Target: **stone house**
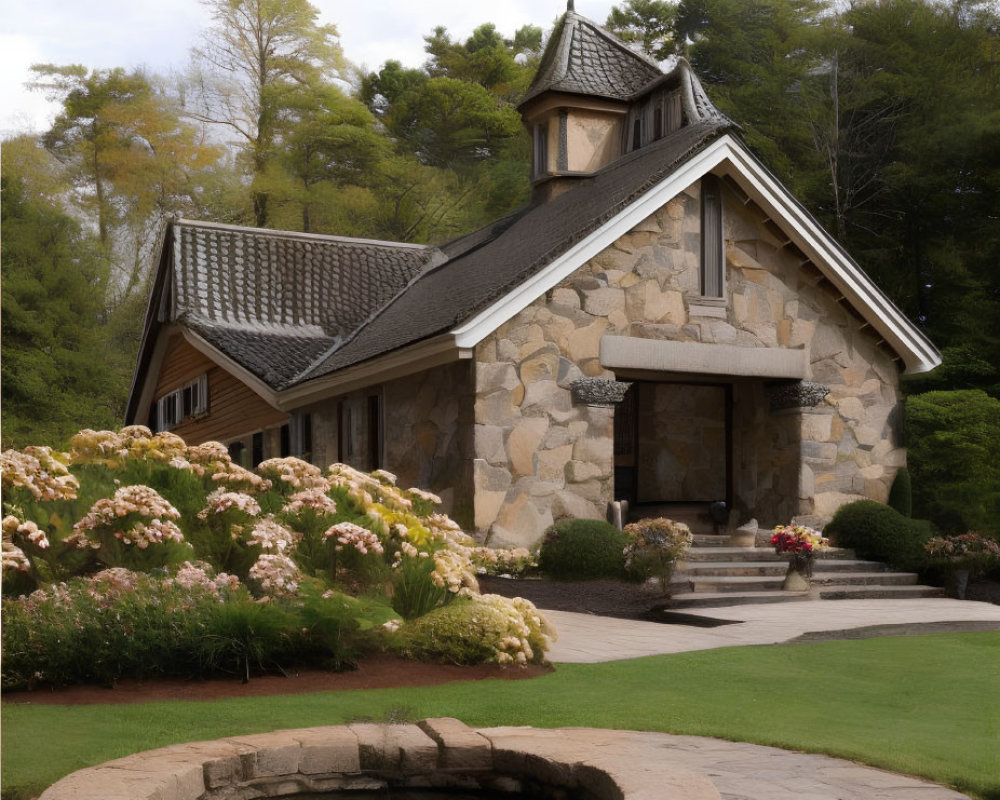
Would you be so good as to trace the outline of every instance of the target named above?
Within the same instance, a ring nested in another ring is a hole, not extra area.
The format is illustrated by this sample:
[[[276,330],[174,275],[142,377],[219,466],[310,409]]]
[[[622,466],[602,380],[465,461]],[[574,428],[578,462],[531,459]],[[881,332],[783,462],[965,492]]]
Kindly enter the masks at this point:
[[[253,229],[178,219],[165,232],[126,419],[173,430],[192,442],[217,438],[252,464],[274,455],[297,454],[323,465],[336,461],[397,472],[402,483],[435,491],[458,521],[497,545],[533,543],[554,519],[605,516],[612,501],[627,498],[635,509],[725,501],[733,516],[773,525],[804,515],[827,519],[841,503],[865,497],[883,501],[905,454],[899,440],[900,374],[933,369],[941,359],[936,349],[740,141],[734,124],[716,109],[683,59],[666,72],[572,9],[559,21],[520,110],[534,138],[534,197],[530,205],[476,232],[435,247]]]

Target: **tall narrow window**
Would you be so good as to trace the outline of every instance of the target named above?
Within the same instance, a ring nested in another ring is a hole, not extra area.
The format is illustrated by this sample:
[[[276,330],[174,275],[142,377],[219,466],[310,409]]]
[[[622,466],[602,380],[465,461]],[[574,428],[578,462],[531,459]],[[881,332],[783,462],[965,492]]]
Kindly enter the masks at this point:
[[[548,124],[535,124],[534,129],[534,175],[536,178],[544,176],[548,171]]]
[[[722,219],[721,183],[717,177],[707,174],[701,181],[702,199],[701,240],[701,294],[706,297],[723,297],[723,269],[724,265]]]
[[[663,108],[659,105],[655,105],[653,112],[653,139],[657,140],[663,137]]]
[[[382,409],[381,396],[371,394],[368,398],[368,466],[370,470],[379,469],[382,465],[383,437]]]

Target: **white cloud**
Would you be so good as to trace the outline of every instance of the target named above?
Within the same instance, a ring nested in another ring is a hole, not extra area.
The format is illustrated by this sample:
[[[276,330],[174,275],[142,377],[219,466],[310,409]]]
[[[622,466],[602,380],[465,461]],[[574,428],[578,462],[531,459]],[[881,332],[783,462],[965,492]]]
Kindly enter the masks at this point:
[[[4,31],[0,38],[0,131],[7,133],[21,131],[26,118],[37,131],[46,128],[53,111],[40,95],[23,89],[31,63],[80,64],[93,68],[144,66],[155,72],[167,73],[187,64],[189,51],[211,19],[199,0],[16,0],[0,0],[0,17]],[[416,68],[426,60],[423,38],[438,25],[444,25],[455,40],[465,40],[478,25],[492,21],[503,35],[510,36],[522,25],[535,24],[547,30],[565,7],[564,0],[540,3],[529,0],[502,0],[498,2],[439,0],[383,0],[365,3],[340,0],[312,0],[320,12],[320,21],[338,25],[345,54],[354,64],[373,70],[392,57]],[[599,22],[605,19],[613,0],[576,0],[577,11]]]

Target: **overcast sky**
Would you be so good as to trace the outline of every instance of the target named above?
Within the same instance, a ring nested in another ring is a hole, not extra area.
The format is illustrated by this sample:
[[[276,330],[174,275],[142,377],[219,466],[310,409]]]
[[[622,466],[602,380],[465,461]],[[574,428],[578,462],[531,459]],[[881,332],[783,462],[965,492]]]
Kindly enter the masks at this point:
[[[6,135],[47,128],[55,109],[41,94],[24,89],[32,63],[82,64],[89,68],[146,66],[152,72],[165,73],[183,68],[189,60],[189,51],[211,19],[199,0],[0,0],[0,133]],[[345,54],[351,62],[374,69],[392,57],[409,66],[419,66],[425,59],[422,37],[438,25],[445,25],[454,38],[465,39],[480,23],[493,22],[504,36],[511,36],[520,25],[535,24],[548,31],[554,19],[565,10],[565,0],[360,0],[312,0],[320,12],[320,22],[337,24]],[[602,24],[614,0],[576,0],[576,11]]]

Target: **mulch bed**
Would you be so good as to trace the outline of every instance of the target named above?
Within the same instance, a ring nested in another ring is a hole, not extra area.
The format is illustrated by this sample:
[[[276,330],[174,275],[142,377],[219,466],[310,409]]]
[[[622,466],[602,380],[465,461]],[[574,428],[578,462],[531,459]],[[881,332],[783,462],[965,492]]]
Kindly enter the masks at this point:
[[[115,704],[177,700],[212,700],[224,698],[257,697],[286,694],[441,685],[449,682],[492,679],[513,680],[531,679],[552,672],[552,667],[530,666],[521,668],[495,665],[462,666],[416,662],[377,653],[360,659],[356,670],[337,672],[309,669],[293,670],[286,676],[257,676],[245,684],[237,679],[202,680],[162,679],[144,681],[123,680],[114,687],[78,686],[3,692],[3,703],[68,705]],[[735,622],[673,612],[665,599],[653,586],[609,580],[585,581],[516,580],[484,577],[479,580],[482,592],[525,598],[542,608],[624,618],[709,627]],[[981,579],[970,583],[966,599],[1000,604],[1000,582]]]
[[[93,686],[76,686],[4,692],[2,697],[3,703],[67,705],[116,704],[178,700],[192,700],[196,701],[318,692],[428,686],[460,681],[495,679],[518,680],[534,678],[551,672],[553,668],[533,665],[522,667],[491,665],[462,666],[416,662],[386,655],[371,655],[359,660],[357,670],[338,672],[310,669],[290,671],[288,676],[254,676],[246,685],[237,679],[189,680],[180,679],[122,680],[113,688]]]

